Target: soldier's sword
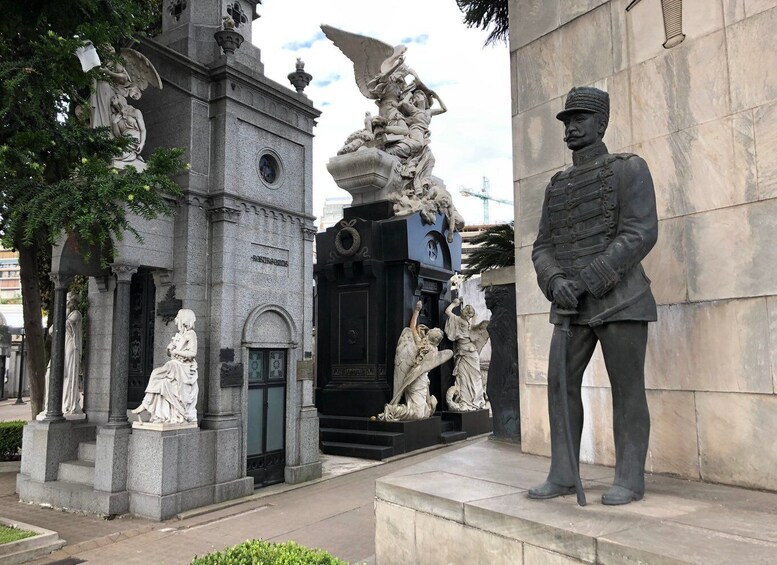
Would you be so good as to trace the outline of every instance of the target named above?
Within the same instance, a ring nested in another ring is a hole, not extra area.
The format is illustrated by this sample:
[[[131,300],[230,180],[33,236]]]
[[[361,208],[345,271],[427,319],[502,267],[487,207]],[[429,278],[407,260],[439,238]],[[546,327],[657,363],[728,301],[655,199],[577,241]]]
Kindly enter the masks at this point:
[[[561,359],[561,369],[559,373],[559,385],[561,393],[562,413],[569,460],[573,470],[577,500],[579,506],[586,506],[586,499],[579,472],[579,462],[574,447],[572,432],[568,398],[567,376],[567,341],[570,335],[570,325],[571,317],[578,313],[574,310],[568,310],[557,308],[556,313],[562,317],[561,332],[565,334],[559,346],[559,355]]]

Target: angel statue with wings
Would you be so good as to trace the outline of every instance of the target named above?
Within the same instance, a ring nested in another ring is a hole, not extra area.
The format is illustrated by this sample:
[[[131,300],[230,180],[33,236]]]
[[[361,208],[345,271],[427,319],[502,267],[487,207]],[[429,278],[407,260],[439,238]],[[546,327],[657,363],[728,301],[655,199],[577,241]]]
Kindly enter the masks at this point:
[[[446,399],[449,411],[462,412],[484,409],[489,407],[484,394],[483,381],[480,368],[480,353],[489,338],[487,331],[488,321],[472,324],[475,314],[474,308],[470,305],[462,306],[460,315],[453,314],[453,309],[462,304],[457,297],[448,307],[445,312],[448,317],[445,327],[445,332],[449,340],[454,341],[454,369],[455,385],[449,388],[446,394]]]
[[[384,412],[378,415],[378,419],[384,421],[418,420],[430,417],[434,414],[437,403],[436,398],[430,394],[428,372],[451,359],[453,352],[449,350],[438,351],[438,346],[443,337],[443,333],[439,328],[430,329],[422,324],[416,323],[423,304],[419,300],[416,305],[408,327],[402,331],[396,348],[394,374],[394,395],[390,403],[385,405]]]
[[[409,215],[425,209],[431,209],[433,213],[422,216],[425,223],[434,223],[438,211],[448,219],[448,229],[451,234],[462,227],[452,219],[455,215],[435,196],[441,189],[432,174],[435,160],[430,148],[430,125],[433,117],[447,112],[447,108],[438,94],[426,86],[415,71],[405,64],[406,46],[400,45],[393,47],[379,40],[322,25],[323,32],[353,63],[355,79],[360,92],[378,105],[378,116],[366,113],[365,127],[350,134],[337,155],[349,154],[366,148],[377,148],[399,159],[398,170],[403,183],[389,195],[396,216]]]
[[[114,160],[113,166],[121,170],[129,164],[142,171],[147,166],[140,155],[146,140],[146,129],[141,111],[129,105],[127,98],[137,100],[149,85],[162,89],[161,79],[150,61],[142,54],[134,49],[124,48],[120,53],[123,63],[112,61],[100,67],[98,76],[95,80],[90,97],[89,123],[92,128],[108,127],[114,137],[129,136],[135,141],[124,155]],[[112,46],[108,45],[104,47],[112,56],[116,53]]]

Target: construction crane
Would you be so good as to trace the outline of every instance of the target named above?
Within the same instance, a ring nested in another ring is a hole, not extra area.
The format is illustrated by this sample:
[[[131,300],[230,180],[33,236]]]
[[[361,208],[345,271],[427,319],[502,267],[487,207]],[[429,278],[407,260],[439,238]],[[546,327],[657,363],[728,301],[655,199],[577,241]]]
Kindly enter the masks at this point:
[[[513,205],[513,201],[511,200],[495,198],[489,195],[490,185],[488,178],[484,176],[483,179],[483,185],[481,191],[476,191],[476,190],[464,187],[460,187],[460,193],[465,196],[472,196],[479,198],[483,201],[483,219],[485,225],[489,224],[489,201],[493,201],[499,203]]]

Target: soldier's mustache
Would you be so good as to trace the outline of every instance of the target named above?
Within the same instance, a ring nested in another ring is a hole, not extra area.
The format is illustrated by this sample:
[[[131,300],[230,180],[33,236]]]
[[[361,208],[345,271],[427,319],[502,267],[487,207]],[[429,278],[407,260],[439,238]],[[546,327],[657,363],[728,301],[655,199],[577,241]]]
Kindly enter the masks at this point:
[[[567,142],[574,139],[578,139],[584,136],[580,135],[566,135],[563,140],[565,142]]]

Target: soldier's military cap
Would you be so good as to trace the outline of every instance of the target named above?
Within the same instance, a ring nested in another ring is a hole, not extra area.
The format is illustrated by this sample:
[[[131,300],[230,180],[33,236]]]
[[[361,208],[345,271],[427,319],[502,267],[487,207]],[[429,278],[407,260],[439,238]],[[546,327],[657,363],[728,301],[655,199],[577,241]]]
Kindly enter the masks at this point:
[[[609,121],[610,102],[608,93],[599,89],[592,87],[573,87],[568,94],[565,103],[565,109],[556,115],[557,119],[562,121],[565,117],[577,112],[597,113],[602,115]]]

